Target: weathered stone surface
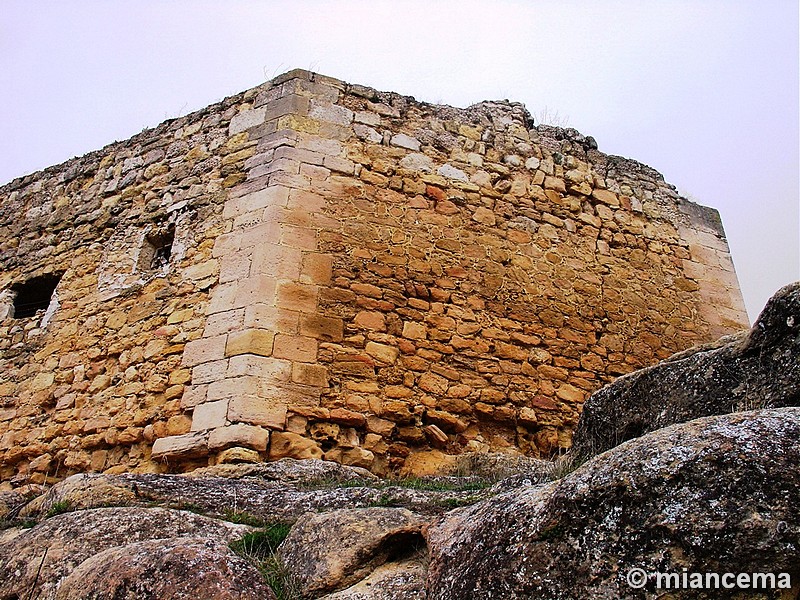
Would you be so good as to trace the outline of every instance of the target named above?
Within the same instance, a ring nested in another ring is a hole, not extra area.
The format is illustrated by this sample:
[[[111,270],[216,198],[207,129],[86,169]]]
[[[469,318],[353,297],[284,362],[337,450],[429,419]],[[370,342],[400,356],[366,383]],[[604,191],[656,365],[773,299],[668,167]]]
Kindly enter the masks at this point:
[[[229,511],[244,512],[269,521],[293,521],[306,512],[366,507],[377,504],[386,504],[426,513],[441,513],[452,503],[474,502],[479,498],[475,492],[458,488],[442,491],[396,487],[380,483],[366,470],[318,460],[299,461],[286,459],[272,463],[223,465],[200,469],[193,475],[145,474],[102,475],[98,474],[75,475],[52,487],[47,493],[24,506],[19,513],[21,518],[39,518],[55,507],[66,505],[75,510],[113,505],[126,506],[149,506],[153,504],[180,508],[189,505],[205,514],[223,516]],[[349,482],[346,487],[336,487],[343,482]]]
[[[320,600],[425,600],[425,573],[424,558],[413,558],[407,560],[386,563],[375,568],[373,572],[356,584],[344,590],[323,596]]]
[[[244,535],[251,527],[223,522],[189,512],[159,508],[99,508],[66,513],[51,517],[0,546],[0,596],[5,597],[33,597],[45,599],[53,599],[63,578],[86,560],[108,549],[146,540],[161,540],[181,536],[200,537],[209,541],[225,544]]]
[[[601,452],[633,437],[673,424],[704,416],[768,407],[800,406],[800,283],[794,283],[783,288],[769,301],[749,333],[721,339],[717,343],[684,352],[654,366],[622,377],[594,394],[586,402],[573,440],[575,453],[593,454]]]
[[[475,450],[505,451],[512,447],[527,455],[545,458],[568,449],[584,398],[617,377],[739,328],[746,318],[719,216],[680,197],[659,173],[639,163],[599,153],[592,140],[575,131],[534,125],[524,106],[510,101],[482,102],[464,109],[433,105],[296,70],[230,98],[65,163],[0,186],[0,486],[5,490],[88,471],[182,472],[212,463],[230,446],[247,446],[267,457],[325,455],[370,466],[379,475],[406,473],[433,449],[448,457]],[[51,308],[26,318],[13,310],[17,298],[33,281],[53,283]],[[340,425],[348,430],[315,442],[311,428]],[[364,419],[333,420],[335,408],[360,413]],[[268,445],[265,433],[241,425],[287,432]],[[267,415],[250,398],[281,409]]]
[[[337,510],[322,514],[309,513],[299,519],[286,539],[279,548],[278,555],[299,586],[302,594],[312,597],[346,587],[361,579],[390,558],[412,555],[423,541],[420,531],[425,522],[408,510],[395,508],[366,508],[355,510]],[[334,546],[337,552],[329,552]]]
[[[453,511],[427,533],[432,556],[426,590],[431,599],[546,598],[551,600],[581,598],[644,598],[646,594],[627,585],[625,578],[629,569],[640,568],[648,572],[787,572],[795,582],[800,573],[794,550],[800,543],[800,449],[796,442],[800,431],[800,408],[784,408],[702,418],[645,435],[595,457],[559,481],[505,493],[468,508]],[[704,597],[697,589],[674,594],[676,598],[717,598],[716,592]],[[647,593],[653,593],[655,582],[649,583]]]
[[[207,538],[179,537],[170,539],[143,541],[105,550],[87,559],[68,575],[58,589],[56,600],[99,600],[134,597],[138,599],[171,600],[198,598],[213,600],[272,600],[275,595],[255,566],[230,551],[226,542]]]

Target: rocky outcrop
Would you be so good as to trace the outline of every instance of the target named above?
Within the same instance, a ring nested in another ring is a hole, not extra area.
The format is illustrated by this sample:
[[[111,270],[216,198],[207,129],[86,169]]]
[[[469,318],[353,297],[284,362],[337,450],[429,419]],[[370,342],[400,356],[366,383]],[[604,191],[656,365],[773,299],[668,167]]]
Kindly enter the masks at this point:
[[[495,497],[476,505],[454,511],[428,533],[431,557],[427,588],[430,600],[490,599],[629,599],[650,597],[626,584],[626,574],[635,567],[650,572],[765,572],[788,572],[796,583],[800,568],[796,552],[800,542],[800,410],[796,407],[705,418],[676,425],[628,442],[591,460],[559,481]],[[672,598],[702,598],[695,589]]]
[[[551,463],[512,455],[471,454],[443,461],[441,450],[422,457],[437,475],[402,481],[383,481],[364,469],[313,459],[254,464],[222,464],[185,474],[76,474],[46,490],[30,487],[0,496],[0,600],[134,598],[175,600],[188,598],[299,598],[331,600],[452,600],[459,599],[637,600],[657,598],[708,600],[719,598],[718,590],[659,588],[654,573],[782,573],[778,590],[761,590],[759,599],[784,600],[800,596],[800,406],[770,407],[798,402],[800,284],[781,289],[748,334],[671,358],[662,364],[624,378],[598,393],[589,405],[574,452]],[[644,573],[644,587],[631,588],[627,576]],[[735,412],[694,418],[699,412]],[[637,412],[646,415],[635,433]],[[639,436],[617,445],[616,440],[635,434]]]
[[[96,560],[82,572],[94,581],[99,581],[103,568],[97,561],[108,550],[121,549],[130,561],[125,568],[143,574],[158,568],[159,557],[142,558],[137,568],[134,549],[128,547],[132,544],[149,543],[135,551],[142,555],[143,549],[165,548],[164,541],[176,538],[192,538],[194,547],[200,542],[209,544],[203,563],[206,567],[225,557],[212,549],[222,547],[253,529],[247,526],[230,523],[183,511],[160,508],[125,507],[121,508],[100,508],[55,515],[29,529],[18,530],[12,538],[0,542],[0,598],[36,598],[43,600],[56,598],[63,580],[90,559]],[[109,581],[118,587],[124,584],[116,580],[117,574],[108,573]],[[110,561],[120,565],[118,553],[105,557]],[[184,559],[189,560],[188,542],[181,542],[187,549]],[[75,598],[74,592],[66,592],[65,598]],[[113,597],[105,591],[99,597]],[[74,585],[81,586],[79,578]],[[218,598],[232,597],[222,595]]]
[[[388,561],[411,557],[425,546],[421,533],[425,521],[405,509],[376,507],[351,510],[339,510],[321,514],[308,513],[297,522],[279,550],[278,556],[298,585],[303,597],[318,597],[324,593],[339,590],[357,582]],[[330,548],[336,548],[336,552],[331,552]]]
[[[284,460],[289,462],[245,466],[215,467],[203,474],[190,476],[163,474],[123,474],[119,475],[89,474],[74,475],[55,485],[45,494],[26,505],[20,512],[21,518],[38,518],[48,513],[55,506],[67,506],[72,510],[93,508],[103,506],[146,506],[159,505],[192,510],[221,517],[242,514],[268,521],[294,522],[305,513],[381,505],[406,507],[421,513],[441,514],[450,506],[477,500],[475,491],[446,485],[426,486],[435,489],[415,489],[379,480],[364,470],[313,459],[306,461]],[[280,471],[284,476],[276,478]]]
[[[573,441],[573,453],[593,455],[648,432],[700,417],[761,408],[795,406],[800,404],[800,282],[784,287],[770,300],[749,333],[723,338],[719,342],[678,354],[652,367],[621,377],[594,394],[585,402]]]
[[[256,568],[231,550],[228,545],[216,539],[200,538],[174,538],[166,540],[151,540],[108,549],[84,561],[60,584],[56,600],[105,600],[109,598],[135,598],[139,600],[160,600],[166,598],[190,598],[224,600],[274,600],[276,596]]]

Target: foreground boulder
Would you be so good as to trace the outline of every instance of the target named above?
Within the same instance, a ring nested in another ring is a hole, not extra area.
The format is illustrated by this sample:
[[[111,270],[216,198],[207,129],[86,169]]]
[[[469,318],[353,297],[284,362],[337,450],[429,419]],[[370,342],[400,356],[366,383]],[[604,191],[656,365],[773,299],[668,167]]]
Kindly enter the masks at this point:
[[[207,600],[275,600],[275,595],[262,576],[253,565],[230,550],[227,544],[208,538],[173,538],[165,540],[151,540],[108,549],[84,561],[59,586],[55,600],[105,600],[111,598],[134,598],[138,600],[156,600],[193,598]]]
[[[310,513],[298,520],[289,535],[279,548],[278,556],[289,572],[304,597],[318,597],[324,593],[339,590],[361,580],[384,563],[410,557],[425,544],[420,531],[425,522],[406,509],[375,507],[350,510],[339,510],[321,514]]]
[[[637,438],[593,459],[558,481],[500,495],[473,506],[453,511],[427,534],[431,556],[426,592],[431,600],[492,599],[639,599],[653,596],[652,582],[646,590],[633,590],[624,579],[631,568],[641,568],[648,572],[761,572],[788,572],[796,583],[800,574],[800,561],[797,557],[800,535],[800,408],[783,408],[698,419]],[[719,598],[719,592],[704,597],[697,589],[674,593],[670,598]]]
[[[724,338],[715,344],[686,351],[652,367],[623,376],[594,394],[585,403],[573,440],[573,452],[586,456],[594,455],[645,433],[700,417],[763,408],[775,408],[800,405],[800,282],[783,287],[769,301],[749,333]]]
[[[0,544],[0,598],[36,598],[41,600],[54,598],[62,580],[87,560],[110,549],[116,549],[140,542],[183,537],[201,538],[213,545],[226,547],[228,543],[241,537],[252,528],[209,518],[188,512],[159,508],[101,508],[56,515],[29,529],[22,530]],[[160,544],[151,544],[146,548],[157,548]],[[96,597],[116,597],[111,594]]]

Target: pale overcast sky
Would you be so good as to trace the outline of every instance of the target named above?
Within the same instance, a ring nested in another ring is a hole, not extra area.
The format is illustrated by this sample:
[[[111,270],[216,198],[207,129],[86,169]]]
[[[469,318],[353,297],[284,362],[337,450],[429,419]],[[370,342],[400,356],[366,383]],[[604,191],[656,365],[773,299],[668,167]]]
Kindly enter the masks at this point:
[[[535,116],[545,110],[598,141],[601,151],[637,159],[657,169],[686,196],[720,210],[751,319],[755,318],[770,295],[781,286],[800,278],[800,223],[798,131],[798,4],[796,0],[574,1],[301,1],[59,1],[3,0],[0,4],[0,183],[129,137],[164,120],[190,112],[297,67],[433,102],[464,106],[486,99],[506,98],[524,103]]]

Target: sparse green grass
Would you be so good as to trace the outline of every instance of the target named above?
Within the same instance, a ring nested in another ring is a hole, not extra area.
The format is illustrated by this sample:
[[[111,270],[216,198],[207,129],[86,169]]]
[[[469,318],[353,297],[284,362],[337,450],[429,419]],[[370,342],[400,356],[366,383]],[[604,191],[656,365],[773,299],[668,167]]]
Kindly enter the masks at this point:
[[[487,479],[477,478],[468,479],[455,477],[445,478],[413,478],[404,478],[368,480],[319,481],[303,486],[307,489],[350,488],[357,487],[361,488],[384,489],[395,487],[425,491],[474,491],[488,488],[496,482]]]
[[[265,527],[266,523],[263,519],[254,515],[245,512],[226,509],[223,514],[223,518],[228,521],[234,523],[247,525],[255,527]]]
[[[47,512],[44,518],[50,518],[57,515],[64,513],[69,512],[72,506],[70,502],[66,500],[62,500],[53,503]]]
[[[294,600],[300,598],[298,587],[288,571],[277,555],[277,548],[289,534],[292,525],[285,523],[277,522],[265,525],[262,529],[245,534],[241,539],[230,543],[229,547],[235,552],[255,565],[272,589],[278,600]]]

